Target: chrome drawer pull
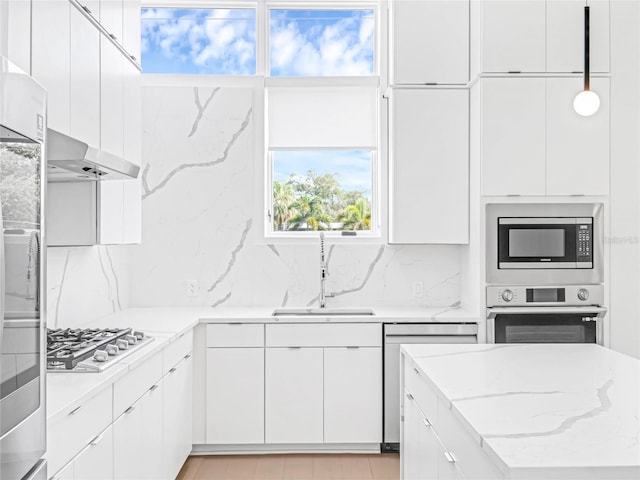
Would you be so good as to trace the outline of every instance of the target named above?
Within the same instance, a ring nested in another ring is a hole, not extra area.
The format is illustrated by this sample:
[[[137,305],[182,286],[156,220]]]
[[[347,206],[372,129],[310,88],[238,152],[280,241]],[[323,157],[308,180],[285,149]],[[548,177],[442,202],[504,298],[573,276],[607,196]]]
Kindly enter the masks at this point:
[[[430,427],[431,425],[428,419],[426,418],[424,418],[423,422],[425,426]]]
[[[124,414],[129,414],[133,411],[134,411],[136,407],[134,406],[133,406],[129,407],[129,408],[125,410]]]
[[[419,370],[417,368],[413,368],[414,372],[419,375]]]
[[[154,391],[160,386],[157,384],[153,385],[152,387],[150,387],[149,391],[153,392]]]
[[[445,450],[444,455],[446,459],[449,463],[455,463],[456,459],[455,458],[451,452],[446,451]]]
[[[361,347],[357,346],[348,346],[345,348],[350,349],[358,349]]]
[[[192,354],[190,353],[186,355],[185,354],[184,359],[188,359],[192,357]]]
[[[178,368],[174,367],[170,369],[169,372],[170,373],[174,373],[177,369]]]
[[[299,346],[289,346],[288,349],[297,350],[302,348]]]
[[[77,407],[70,412],[69,411],[69,415],[74,415],[78,413],[83,407],[83,405],[81,405]]]
[[[95,446],[99,444],[102,440],[104,438],[104,434],[100,434],[91,441],[90,444],[91,446]]]
[[[415,398],[411,395],[413,394],[407,393],[406,396],[409,400],[413,400]]]

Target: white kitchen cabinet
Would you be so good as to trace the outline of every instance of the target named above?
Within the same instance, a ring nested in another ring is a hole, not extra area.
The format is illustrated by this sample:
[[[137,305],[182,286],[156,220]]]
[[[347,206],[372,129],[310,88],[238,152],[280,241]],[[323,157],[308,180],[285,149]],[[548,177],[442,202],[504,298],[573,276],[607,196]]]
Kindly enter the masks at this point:
[[[573,97],[583,89],[583,80],[579,78],[558,78],[547,80],[547,96],[546,135],[547,144],[546,167],[546,195],[609,195],[610,139],[609,78],[591,78],[591,89],[599,94],[601,102],[598,112],[588,117],[579,116],[573,109]]]
[[[545,195],[545,119],[546,83],[545,78],[486,78],[481,81],[480,124],[482,131],[481,147],[482,195]]]
[[[95,147],[100,145],[100,125],[98,121],[100,117],[100,32],[75,8],[70,8],[71,31],[70,36],[70,76],[69,135]]]
[[[393,89],[391,101],[392,116],[391,125],[390,191],[389,218],[389,243],[407,244],[449,243],[462,244],[468,243],[469,191],[469,98],[467,89]]]
[[[609,0],[591,0],[587,2],[579,0],[547,0],[547,39],[546,44],[547,72],[584,72],[584,5],[588,4],[590,11],[590,72],[606,72],[610,71],[609,56],[609,39],[610,35],[609,20]]]
[[[605,78],[591,78],[592,89],[600,94],[601,108],[595,115],[588,117],[579,116],[573,109],[573,99],[582,88],[582,78],[486,78],[481,81],[481,117],[482,195],[608,195],[609,173],[609,80]]]
[[[402,479],[407,480],[415,480],[434,479],[438,478],[438,459],[439,443],[433,431],[430,423],[418,407],[411,394],[406,390],[404,391],[403,408],[402,439],[401,447],[402,451]]]
[[[159,454],[162,452],[164,439],[163,424],[163,410],[164,380],[158,380],[147,392],[140,400],[141,420],[143,441],[140,446],[140,457],[139,462],[143,467],[139,478],[142,480],[155,480],[163,478],[163,466],[161,461],[159,461]]]
[[[323,348],[309,348],[289,347],[287,348],[267,348],[265,358],[265,443],[308,443],[317,444],[323,442]]]
[[[473,20],[479,22],[480,72],[545,72],[546,5],[544,0],[521,0],[515,1],[493,0],[485,0],[478,3],[478,17]],[[479,40],[472,38],[472,43]]]
[[[124,130],[123,126],[124,112],[124,63],[126,59],[113,43],[103,36],[101,36],[100,56],[101,60],[100,118],[101,138],[100,148],[107,152],[120,157],[124,156]]]
[[[37,81],[41,83],[48,93],[47,122],[48,127],[66,134],[69,133],[70,79],[70,11],[71,7],[69,1],[32,0],[31,53],[31,74]]]
[[[140,50],[141,26],[140,12],[141,6],[139,1],[128,0],[124,0],[123,12],[122,41],[121,43],[127,52],[131,55],[139,62],[141,61]]]
[[[114,480],[129,480],[142,478],[142,464],[140,460],[141,443],[146,439],[143,435],[143,419],[140,401],[138,401],[133,404],[117,419],[113,422],[114,442]]]
[[[95,437],[75,459],[73,462],[74,480],[110,480],[114,478],[114,448],[113,427],[110,426],[96,437]]]
[[[54,475],[50,477],[50,480],[74,480],[74,462],[69,462],[65,467],[60,470]]]
[[[30,73],[31,63],[31,0],[0,0],[0,32],[4,32],[0,36],[0,54],[9,60],[25,72]]]
[[[416,84],[423,85],[427,83],[450,84],[466,84],[469,79],[469,0],[399,0],[392,2],[392,30],[391,34],[393,61],[393,84]]]
[[[207,348],[207,408],[207,418],[206,441],[210,444],[257,444],[264,443],[264,348],[239,348]]]
[[[163,407],[163,446],[162,450],[163,478],[175,478],[191,451],[192,447],[192,361],[190,353],[175,366],[171,368],[164,378]]]
[[[383,364],[381,348],[351,347],[324,348],[324,443],[377,443],[382,437],[382,378],[378,369],[372,366]]]
[[[109,33],[116,40],[120,43],[122,43],[123,31],[123,13],[124,9],[123,0],[100,0],[100,23]]]
[[[584,0],[522,0],[516,1],[486,0],[478,3],[472,9],[472,31],[476,32],[471,41],[474,51],[480,58],[472,58],[473,73],[540,72],[568,73],[573,72],[582,72],[584,67]],[[590,59],[592,72],[609,72],[609,0],[595,0],[588,2],[590,9]]]

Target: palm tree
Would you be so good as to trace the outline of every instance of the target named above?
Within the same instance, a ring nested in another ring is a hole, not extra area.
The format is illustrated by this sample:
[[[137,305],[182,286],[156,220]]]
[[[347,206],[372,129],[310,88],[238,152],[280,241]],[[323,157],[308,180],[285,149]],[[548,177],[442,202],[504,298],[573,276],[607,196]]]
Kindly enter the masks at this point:
[[[288,220],[292,230],[327,230],[331,221],[330,216],[325,213],[322,202],[314,197],[303,195],[295,203],[293,208],[297,213]]]
[[[274,228],[277,230],[285,230],[287,222],[295,213],[293,207],[295,200],[295,195],[292,185],[275,181],[273,184],[273,208]]]
[[[358,198],[354,204],[348,206],[339,214],[337,219],[343,223],[343,230],[371,230],[371,212],[367,200],[364,198]]]

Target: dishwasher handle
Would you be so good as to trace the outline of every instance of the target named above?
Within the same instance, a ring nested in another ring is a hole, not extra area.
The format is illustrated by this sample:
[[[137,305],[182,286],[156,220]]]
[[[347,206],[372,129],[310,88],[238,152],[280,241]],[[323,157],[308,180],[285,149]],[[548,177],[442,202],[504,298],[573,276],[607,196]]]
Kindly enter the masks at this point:
[[[419,323],[412,324],[408,323],[406,324],[384,324],[384,334],[385,338],[390,337],[423,336],[441,335],[444,336],[469,335],[477,335],[479,326],[475,323]]]

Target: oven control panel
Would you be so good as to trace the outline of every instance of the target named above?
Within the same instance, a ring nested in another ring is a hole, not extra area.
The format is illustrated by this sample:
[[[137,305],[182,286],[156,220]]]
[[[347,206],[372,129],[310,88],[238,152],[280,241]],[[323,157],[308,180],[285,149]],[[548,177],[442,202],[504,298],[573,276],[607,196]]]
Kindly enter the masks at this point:
[[[488,286],[486,292],[487,307],[506,306],[559,306],[604,305],[604,287],[600,285],[583,285],[545,286],[529,286],[517,285],[515,286]]]

